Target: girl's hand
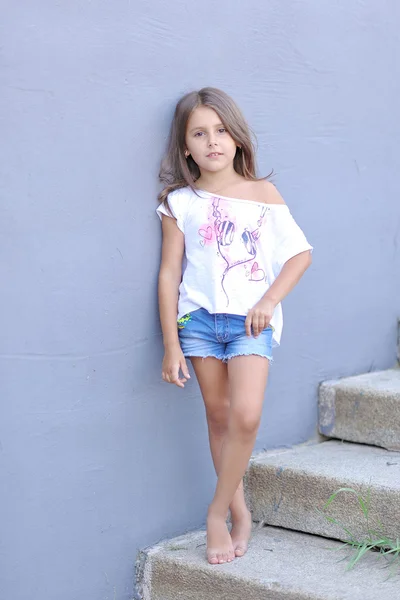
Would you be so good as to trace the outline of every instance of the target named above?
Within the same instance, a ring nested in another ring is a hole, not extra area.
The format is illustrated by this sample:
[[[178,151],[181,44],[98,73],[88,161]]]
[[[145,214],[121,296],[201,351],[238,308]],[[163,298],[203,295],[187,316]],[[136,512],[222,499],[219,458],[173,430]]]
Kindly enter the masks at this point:
[[[251,337],[251,329],[253,329],[254,337],[257,338],[263,330],[269,326],[276,304],[271,300],[267,298],[263,298],[248,312],[245,323],[246,335]]]
[[[171,383],[183,388],[185,383],[190,377],[185,358],[179,345],[167,349],[166,348],[162,365],[162,379],[168,383]],[[184,376],[184,377],[179,378],[179,371],[181,370]]]

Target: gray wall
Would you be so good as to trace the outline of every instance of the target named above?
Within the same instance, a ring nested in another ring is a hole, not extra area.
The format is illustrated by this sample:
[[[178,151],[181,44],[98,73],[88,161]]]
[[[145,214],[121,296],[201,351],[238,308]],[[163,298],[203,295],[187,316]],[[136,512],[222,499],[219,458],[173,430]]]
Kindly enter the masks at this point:
[[[399,89],[399,5],[394,1],[269,1],[188,3],[181,1],[51,2],[4,2],[1,18],[1,294],[0,386],[1,396],[1,600],[126,600],[132,597],[136,549],[202,524],[215,482],[208,447],[202,402],[194,379],[183,392],[160,381],[162,349],[156,299],[156,284],[160,245],[160,224],[155,213],[158,166],[175,102],[183,93],[207,85],[221,86],[237,100],[258,136],[260,173],[275,169],[275,181],[315,249],[313,266],[285,303],[285,328],[281,347],[275,354],[257,449],[291,445],[316,436],[316,392],[320,380],[389,367],[395,362],[396,319],[400,314]]]

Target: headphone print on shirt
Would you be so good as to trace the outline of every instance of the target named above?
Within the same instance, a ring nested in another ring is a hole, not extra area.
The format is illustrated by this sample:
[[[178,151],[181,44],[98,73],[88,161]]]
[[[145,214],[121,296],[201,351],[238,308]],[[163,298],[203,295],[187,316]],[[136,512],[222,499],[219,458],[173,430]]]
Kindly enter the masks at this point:
[[[269,210],[267,206],[263,206],[261,210],[261,214],[257,222],[258,228],[252,231],[245,227],[241,233],[237,231],[234,223],[228,219],[222,219],[219,207],[220,199],[214,196],[213,201],[213,206],[214,228],[208,225],[199,229],[198,233],[203,239],[199,242],[204,248],[205,242],[212,242],[212,229],[215,231],[218,249],[218,254],[223,258],[226,263],[226,267],[221,278],[221,285],[227,299],[227,306],[229,306],[229,297],[224,285],[225,277],[231,269],[241,264],[245,265],[246,271],[246,275],[250,281],[264,281],[266,277],[263,269],[259,268],[258,263],[254,262],[250,271],[247,264],[256,258],[257,252],[256,242],[260,236],[260,228],[267,210]]]

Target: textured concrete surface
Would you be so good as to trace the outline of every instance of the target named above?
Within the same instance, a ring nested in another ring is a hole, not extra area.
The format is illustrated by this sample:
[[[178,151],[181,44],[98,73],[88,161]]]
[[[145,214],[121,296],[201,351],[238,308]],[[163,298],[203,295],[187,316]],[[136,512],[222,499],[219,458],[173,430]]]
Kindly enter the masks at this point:
[[[396,368],[322,383],[319,389],[319,430],[321,434],[335,438],[380,446],[387,449],[400,451],[400,369]]]
[[[400,576],[396,574],[384,583],[389,574],[386,558],[370,551],[354,568],[346,573],[346,567],[354,552],[342,547],[342,543],[295,532],[264,526],[254,532],[248,554],[230,564],[214,566],[208,565],[205,558],[205,535],[203,531],[189,534],[160,544],[141,553],[138,563],[138,581],[141,600],[341,600],[375,600],[384,593],[386,597],[396,600],[400,597]]]
[[[354,488],[365,500],[370,485],[370,527],[376,527],[379,520],[382,524],[384,532],[393,539],[400,536],[400,454],[375,447],[349,443],[333,440],[323,443],[299,447],[288,450],[266,452],[252,459],[246,478],[246,493],[255,521],[263,521],[268,524],[338,539],[347,539],[347,533],[339,526],[329,523],[319,511],[334,492],[342,487]],[[346,492],[338,495],[325,514],[335,518],[348,529],[358,539],[364,539],[368,527],[356,495]]]

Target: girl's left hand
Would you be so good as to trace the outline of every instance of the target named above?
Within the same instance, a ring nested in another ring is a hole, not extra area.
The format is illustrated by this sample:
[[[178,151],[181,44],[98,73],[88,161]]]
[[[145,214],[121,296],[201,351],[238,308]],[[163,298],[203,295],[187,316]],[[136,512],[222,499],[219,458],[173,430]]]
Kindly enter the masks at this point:
[[[245,323],[246,335],[250,337],[252,328],[254,336],[256,339],[261,333],[265,329],[269,326],[276,304],[268,298],[263,298],[248,312]]]

